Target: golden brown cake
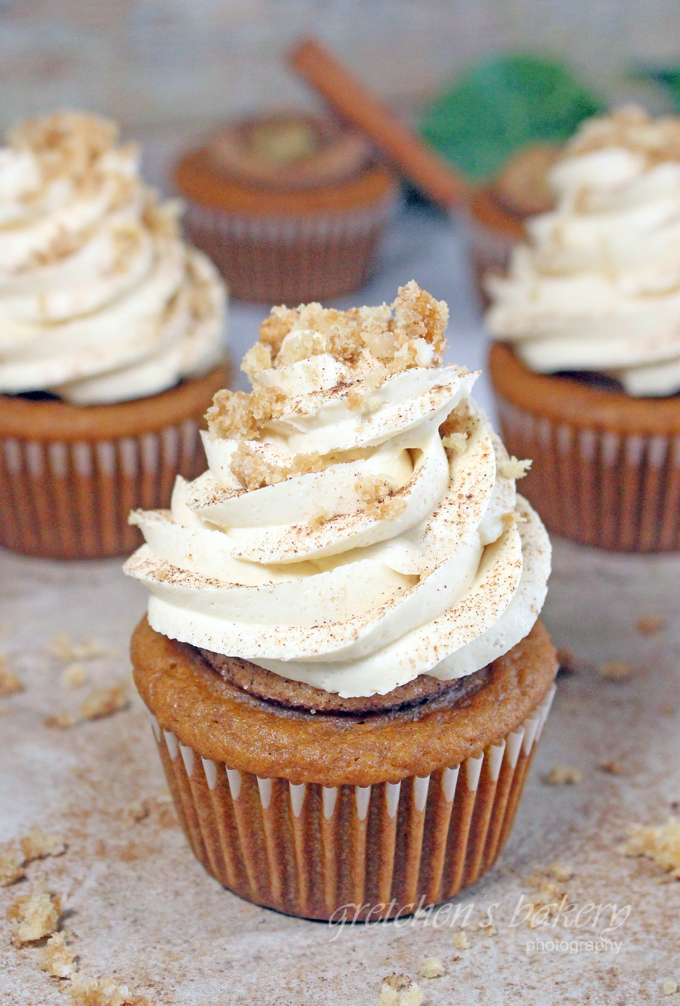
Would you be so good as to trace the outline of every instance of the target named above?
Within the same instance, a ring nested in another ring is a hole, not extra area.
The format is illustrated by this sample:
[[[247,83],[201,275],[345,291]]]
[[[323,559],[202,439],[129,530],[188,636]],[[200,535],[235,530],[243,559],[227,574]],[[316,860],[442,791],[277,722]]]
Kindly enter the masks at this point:
[[[353,290],[366,280],[374,261],[379,239],[397,194],[397,184],[385,166],[374,161],[364,140],[356,133],[331,121],[304,115],[280,115],[230,124],[207,145],[184,156],[175,168],[175,182],[188,207],[187,226],[193,241],[211,257],[227,280],[233,297],[256,302],[321,300]]]

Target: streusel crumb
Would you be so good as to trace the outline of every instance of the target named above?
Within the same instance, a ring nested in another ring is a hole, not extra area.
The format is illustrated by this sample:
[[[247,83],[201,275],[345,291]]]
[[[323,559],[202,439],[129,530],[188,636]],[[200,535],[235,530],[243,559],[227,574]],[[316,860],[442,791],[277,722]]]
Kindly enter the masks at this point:
[[[379,1000],[379,1006],[421,1006],[423,995],[419,987],[406,975],[393,974],[383,979]]]
[[[407,503],[404,499],[391,496],[393,488],[387,479],[370,476],[363,476],[355,481],[354,487],[357,494],[364,504],[368,515],[377,520],[393,520],[405,510]]]
[[[9,886],[25,876],[25,870],[23,869],[25,862],[25,857],[18,847],[11,845],[5,845],[0,850],[0,887]]]
[[[669,996],[677,993],[679,987],[677,982],[672,978],[664,981],[662,985],[662,991],[665,996]]]
[[[427,979],[432,979],[446,975],[446,970],[441,960],[435,957],[427,957],[422,962],[420,970],[420,976]]]
[[[503,462],[499,467],[499,472],[501,476],[505,478],[518,480],[526,476],[532,465],[532,460],[528,459],[520,460],[513,456],[511,456],[508,461]]]
[[[70,978],[75,972],[75,951],[68,945],[64,934],[57,932],[52,935],[46,945],[40,963],[40,968],[51,976],[59,978]]]
[[[129,703],[124,686],[120,684],[114,686],[95,688],[81,706],[81,712],[84,720],[91,720],[103,718],[125,708]]]
[[[74,643],[66,631],[58,634],[45,645],[45,653],[54,659],[64,661],[85,661],[105,657],[117,656],[116,652],[110,649],[95,639],[91,639],[78,643]]]
[[[632,672],[631,667],[625,662],[617,660],[601,663],[597,668],[597,672],[600,677],[610,680],[623,681],[630,679]]]
[[[230,465],[231,470],[242,486],[251,491],[265,486],[277,484],[290,478],[304,474],[322,471],[325,465],[318,452],[294,455],[288,461],[282,462],[267,458],[250,443],[241,443],[232,455]]]
[[[282,404],[286,396],[280,389],[257,384],[251,393],[235,392],[225,389],[218,391],[213,398],[214,404],[207,410],[206,417],[210,429],[217,437],[250,440],[258,438],[264,425],[280,413]]]
[[[78,718],[72,713],[68,711],[60,711],[56,713],[48,715],[44,720],[45,726],[49,728],[68,729],[74,726],[78,723]]]
[[[110,977],[104,977],[100,979],[85,978],[76,972],[73,976],[69,992],[73,1006],[154,1006],[153,1002],[146,997],[138,995],[130,991],[126,985],[119,985]]]
[[[636,625],[638,632],[644,635],[651,635],[663,631],[666,627],[667,622],[665,616],[658,614],[651,614],[638,619]]]
[[[465,449],[468,437],[468,434],[463,432],[454,432],[442,437],[442,444],[444,448],[450,451],[454,454],[459,454]]]
[[[644,156],[650,165],[669,160],[680,161],[680,124],[675,116],[666,116],[655,119],[640,106],[630,105],[619,108],[608,114],[592,118],[582,125],[577,133],[564,150],[564,157],[583,154],[611,147],[624,147]]]
[[[567,785],[580,783],[582,780],[582,774],[579,769],[568,765],[553,765],[545,780],[549,785]]]
[[[74,688],[81,687],[86,681],[86,674],[85,669],[82,663],[71,663],[62,672],[60,679],[61,686],[67,688]]]
[[[66,847],[60,836],[43,832],[40,828],[34,827],[29,830],[28,835],[21,839],[21,846],[26,862],[30,862],[47,857],[58,857],[66,851]]]
[[[453,939],[453,943],[456,948],[460,950],[465,950],[470,949],[470,943],[467,934],[461,931],[454,935]]]
[[[6,668],[4,656],[0,655],[0,698],[9,696],[23,690],[23,686],[17,676]]]
[[[55,932],[61,912],[61,903],[58,897],[51,894],[44,883],[40,880],[29,893],[18,896],[7,910],[7,917],[12,920],[12,942],[17,946],[36,941]]]
[[[249,377],[252,383],[254,377],[259,373],[272,367],[272,355],[271,346],[262,342],[258,342],[247,351],[244,357],[241,365],[241,369]]]
[[[671,874],[675,879],[680,879],[680,820],[670,817],[666,824],[656,827],[651,827],[635,824],[630,827],[629,840],[623,850],[624,854],[632,857],[643,856],[651,859],[666,872]]]

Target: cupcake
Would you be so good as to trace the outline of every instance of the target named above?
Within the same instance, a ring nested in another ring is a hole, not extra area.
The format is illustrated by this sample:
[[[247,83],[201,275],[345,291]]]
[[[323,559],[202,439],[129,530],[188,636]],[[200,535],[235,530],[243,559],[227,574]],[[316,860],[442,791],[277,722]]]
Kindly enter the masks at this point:
[[[147,539],[124,569],[150,590],[148,614],[135,631],[131,648],[135,682],[151,716],[159,751],[185,834],[196,856],[221,883],[250,901],[306,918],[376,920],[444,901],[492,866],[510,830],[527,771],[552,698],[556,657],[539,617],[550,568],[550,545],[540,519],[514,489],[525,464],[509,456],[469,394],[478,375],[456,365],[442,367],[447,307],[411,283],[401,288],[393,305],[338,312],[315,305],[274,309],[243,364],[254,385],[251,394],[218,391],[204,439],[210,469],[192,483],[178,478],[170,511],[138,511],[132,516]]]
[[[228,281],[233,297],[254,302],[321,300],[354,290],[366,281],[374,264],[379,239],[397,196],[397,184],[385,166],[372,160],[370,148],[359,134],[333,120],[304,115],[279,114],[230,124],[206,146],[183,157],[175,169],[175,185],[187,203],[187,227],[194,243],[210,256]]]
[[[60,558],[100,557],[131,552],[139,543],[137,530],[126,523],[130,507],[167,505],[176,474],[195,478],[205,464],[198,428],[214,393],[227,382],[222,336],[226,296],[220,278],[206,256],[181,242],[175,203],[163,203],[139,178],[137,149],[118,143],[116,125],[91,114],[64,112],[25,122],[9,132],[7,146],[0,149],[0,407],[0,545],[33,555]]]
[[[680,233],[680,118],[651,119],[641,109],[627,108],[587,122],[565,149],[550,178],[558,199],[556,211],[534,218],[528,226],[529,241],[514,252],[507,277],[489,277],[488,289],[494,303],[486,318],[496,342],[491,353],[491,377],[497,396],[503,433],[508,449],[535,459],[525,492],[551,531],[595,546],[628,551],[664,551],[680,549]]]

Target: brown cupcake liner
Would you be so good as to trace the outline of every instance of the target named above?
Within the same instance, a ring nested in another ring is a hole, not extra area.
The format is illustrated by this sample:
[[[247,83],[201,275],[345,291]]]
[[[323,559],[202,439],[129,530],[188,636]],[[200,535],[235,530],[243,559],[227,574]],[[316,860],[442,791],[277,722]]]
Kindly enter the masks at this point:
[[[459,764],[443,767],[426,777],[411,776],[395,783],[386,780],[371,786],[294,784],[283,778],[267,779],[203,758],[150,716],[158,749],[183,830],[196,857],[219,882],[247,900],[294,916],[337,921],[364,921],[390,918],[445,901],[477,880],[496,860],[510,831],[525,780],[555,692],[554,685],[533,712],[499,742]]]
[[[129,512],[136,508],[150,509],[168,506],[176,474],[193,480],[206,468],[200,430],[215,391],[227,383],[228,371],[220,366],[206,376],[147,399],[111,406],[76,407],[60,402],[3,401],[0,422],[0,545],[24,554],[57,559],[100,558],[130,553],[143,542],[139,529],[128,524]],[[93,434],[98,425],[102,436]],[[136,422],[140,432],[132,432]]]
[[[352,291],[365,283],[374,267],[378,243],[394,204],[392,194],[371,207],[346,212],[265,216],[231,213],[188,200],[185,225],[191,241],[211,258],[227,281],[232,297],[246,301],[295,304],[305,301],[325,299]]]
[[[468,245],[475,284],[483,307],[489,306],[490,300],[484,286],[485,277],[489,272],[501,274],[506,272],[510,262],[512,251],[523,240],[523,230],[521,219],[501,208],[488,190],[484,189],[474,194],[466,215],[468,238]]]
[[[601,429],[565,422],[521,408],[501,395],[496,388],[496,398],[504,443],[512,455],[533,460],[531,471],[522,482],[521,492],[537,510],[550,532],[587,544],[620,551],[651,552],[680,550],[680,435],[672,433],[642,434]]]

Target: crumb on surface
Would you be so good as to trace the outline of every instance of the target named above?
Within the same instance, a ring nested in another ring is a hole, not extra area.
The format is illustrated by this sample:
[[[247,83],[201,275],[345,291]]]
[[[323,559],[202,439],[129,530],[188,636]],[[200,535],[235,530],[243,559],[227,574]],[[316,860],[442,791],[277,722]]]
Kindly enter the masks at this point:
[[[456,948],[460,950],[466,950],[470,948],[470,943],[467,934],[461,931],[455,934],[453,938],[453,943]]]
[[[426,957],[422,962],[420,970],[420,976],[427,979],[432,979],[446,975],[446,970],[441,960],[435,957]]]
[[[30,892],[18,896],[7,909],[7,917],[12,920],[12,942],[17,946],[36,941],[55,932],[61,912],[61,903],[58,897],[50,893],[44,882],[38,881]]]
[[[77,972],[72,975],[71,985],[68,989],[73,1006],[154,1006],[153,1002],[146,997],[135,994],[125,985],[118,985],[113,978],[107,976],[100,979],[86,978]]]
[[[66,851],[66,847],[60,836],[43,832],[40,828],[34,827],[29,830],[28,835],[21,839],[21,846],[26,863],[39,859],[50,857],[58,857]]]
[[[8,844],[0,848],[0,887],[9,886],[26,875],[24,870],[25,858],[22,852],[17,846]]]
[[[619,775],[623,774],[623,768],[621,764],[615,761],[610,760],[601,764],[600,767],[601,771],[611,775]]]
[[[75,972],[75,951],[66,942],[65,934],[56,931],[48,940],[40,962],[40,968],[51,976],[59,978],[70,978]]]
[[[632,668],[626,663],[619,660],[608,661],[598,665],[597,670],[598,675],[603,678],[608,680],[623,681],[628,680],[632,675]]]
[[[664,981],[662,985],[662,991],[665,996],[669,996],[675,994],[678,990],[678,983],[674,979],[670,978]]]
[[[662,615],[658,614],[652,614],[638,618],[636,623],[636,627],[639,633],[643,635],[651,635],[659,632],[665,629],[667,624],[666,618]]]
[[[77,717],[72,713],[68,711],[61,711],[54,714],[51,714],[45,717],[44,724],[49,728],[68,729],[76,725],[79,721]]]
[[[74,643],[68,632],[61,632],[52,638],[44,647],[45,653],[54,659],[66,662],[87,661],[103,657],[116,656],[114,652],[95,639],[84,640],[79,643]]]
[[[563,883],[569,881],[573,877],[575,872],[572,866],[559,860],[552,863],[548,868],[548,873],[556,880]]]
[[[553,765],[545,780],[550,785],[568,785],[580,783],[582,780],[582,773],[580,769],[567,765]]]
[[[671,874],[675,879],[680,879],[680,821],[672,816],[664,825],[648,827],[638,824],[632,825],[629,830],[629,839],[623,849],[624,855],[632,857],[639,857],[643,856],[651,859],[666,872]]]
[[[250,491],[285,481],[290,478],[304,474],[322,471],[325,464],[318,452],[295,454],[285,461],[265,457],[252,443],[245,442],[240,444],[231,456],[230,467],[232,472],[243,487]]]
[[[418,985],[412,982],[409,976],[400,974],[393,974],[383,979],[379,1000],[379,1006],[421,1006],[423,999],[423,995]]]
[[[78,662],[67,665],[64,669],[60,677],[60,683],[62,687],[69,688],[76,688],[82,686],[86,681],[86,673],[83,664]]]
[[[123,684],[118,684],[112,686],[95,688],[81,706],[81,712],[84,720],[93,720],[103,718],[123,709],[130,703]]]
[[[23,690],[23,686],[17,676],[7,669],[4,655],[0,654],[0,698],[7,697]]]
[[[532,465],[532,459],[519,460],[513,455],[499,466],[499,472],[501,476],[505,478],[518,480],[526,476]]]
[[[576,656],[571,649],[565,647],[557,650],[558,670],[569,674],[577,672],[578,664]]]

